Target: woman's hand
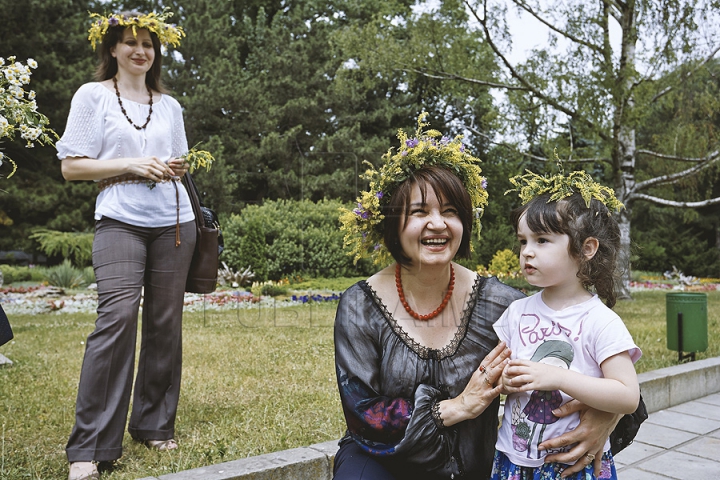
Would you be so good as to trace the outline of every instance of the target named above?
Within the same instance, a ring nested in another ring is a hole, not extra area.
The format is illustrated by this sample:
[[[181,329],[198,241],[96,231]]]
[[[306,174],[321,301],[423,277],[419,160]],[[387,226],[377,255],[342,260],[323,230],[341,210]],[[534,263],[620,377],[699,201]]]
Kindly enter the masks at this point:
[[[504,342],[501,342],[482,360],[479,367],[473,373],[463,392],[457,397],[440,402],[440,415],[445,426],[450,426],[465,420],[475,418],[481,414],[500,393],[502,386],[496,385],[502,373],[504,363],[511,353]]]
[[[167,165],[172,169],[174,173],[173,176],[182,177],[188,171],[189,167],[188,163],[184,159],[180,158],[173,158],[168,161]]]
[[[580,412],[580,424],[573,430],[555,438],[544,441],[539,446],[539,450],[548,450],[570,445],[576,444],[572,449],[566,452],[548,455],[545,459],[545,463],[556,462],[570,464],[575,463],[564,470],[561,475],[563,478],[578,472],[585,468],[588,464],[594,463],[595,476],[599,476],[604,444],[620,419],[622,415],[605,412],[587,407],[576,400],[572,400],[552,412],[559,417],[564,417],[575,412]]]
[[[172,176],[176,176],[174,170],[167,164],[154,156],[142,157],[128,159],[128,163],[127,172],[135,174],[147,178],[152,181],[159,182]],[[172,161],[178,159],[170,159]]]

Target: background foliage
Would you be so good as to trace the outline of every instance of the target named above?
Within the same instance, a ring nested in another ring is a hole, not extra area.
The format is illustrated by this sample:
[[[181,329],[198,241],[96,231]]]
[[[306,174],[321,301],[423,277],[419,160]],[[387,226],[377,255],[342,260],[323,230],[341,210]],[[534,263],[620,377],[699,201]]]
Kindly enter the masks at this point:
[[[217,156],[212,171],[195,175],[204,201],[226,220],[228,233],[263,235],[268,243],[249,241],[242,251],[240,239],[230,240],[226,256],[239,269],[264,252],[269,256],[260,276],[271,279],[302,271],[305,275],[364,272],[341,261],[315,258],[311,250],[338,252],[339,245],[310,219],[276,236],[265,222],[253,228],[233,215],[255,215],[267,201],[318,202],[318,210],[330,212],[325,201],[352,202],[363,185],[357,176],[364,161],[375,162],[394,143],[398,127],[412,131],[419,111],[428,110],[431,126],[451,135],[463,133],[474,154],[483,159],[491,201],[483,219],[482,239],[474,242],[473,259],[461,262],[472,268],[489,263],[496,251],[514,247],[514,234],[507,219],[516,199],[504,196],[508,177],[528,168],[541,172],[549,167],[537,158],[554,143],[593,155],[607,155],[609,147],[587,128],[572,122],[548,123],[547,110],[536,99],[511,90],[504,98],[493,95],[489,83],[503,80],[501,65],[461,1],[445,0],[422,9],[413,0],[323,1],[318,0],[182,1],[96,1],[62,0],[31,1],[18,8],[16,2],[0,0],[0,57],[34,58],[40,66],[33,74],[31,87],[38,93],[37,104],[59,134],[63,133],[72,95],[81,84],[92,80],[95,59],[87,41],[88,11],[153,10],[168,5],[189,34],[180,47],[163,55],[167,84],[183,107],[190,146],[200,143]],[[91,182],[64,182],[53,148],[26,149],[18,142],[0,146],[19,162],[19,170],[11,180],[0,179],[0,251],[19,250],[40,254],[42,245],[30,237],[38,229],[77,234],[92,233],[96,186]],[[713,147],[718,121],[718,62],[684,63],[679,55],[652,83],[655,90],[682,84],[634,116],[638,143],[658,150],[696,156]],[[720,268],[720,211],[717,205],[688,212],[636,202],[632,213],[633,267],[663,272],[675,265],[688,274],[715,276]],[[601,89],[613,88],[606,77],[584,75],[578,59],[547,68],[548,57],[539,51],[518,68],[553,92],[563,81],[576,86],[566,92],[589,116],[603,113]],[[682,202],[719,195],[717,171],[711,168],[701,178],[656,187],[653,193]],[[638,156],[637,181],[674,171],[671,163],[650,156]],[[613,183],[612,173],[599,162],[585,168],[609,185]],[[496,139],[510,137],[512,146],[527,146],[528,157]],[[638,90],[638,103],[653,89]],[[62,261],[59,256],[48,259],[52,265]],[[0,167],[0,175],[9,173],[6,165]]]
[[[343,234],[339,229],[338,212],[344,203],[334,200],[322,200],[318,202],[287,200],[269,200],[260,205],[251,205],[245,208],[241,215],[232,215],[223,223],[227,254],[223,253],[223,261],[234,270],[243,270],[249,266],[256,274],[255,280],[276,280],[293,277],[339,277],[368,275],[375,270],[369,262],[359,262],[357,266],[353,265],[352,258],[344,253],[342,246]]]

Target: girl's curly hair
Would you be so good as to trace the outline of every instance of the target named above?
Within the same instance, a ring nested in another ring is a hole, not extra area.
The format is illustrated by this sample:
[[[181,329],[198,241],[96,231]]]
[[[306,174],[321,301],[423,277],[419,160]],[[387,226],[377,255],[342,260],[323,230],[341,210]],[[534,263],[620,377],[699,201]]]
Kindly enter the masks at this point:
[[[545,194],[535,197],[526,204],[512,211],[511,220],[517,233],[519,219],[525,214],[528,227],[536,234],[549,233],[566,234],[569,238],[569,255],[579,262],[578,277],[585,288],[594,287],[599,297],[603,299],[608,307],[614,307],[617,298],[616,283],[620,277],[617,264],[617,259],[620,249],[620,231],[617,221],[604,204],[595,198],[591,200],[589,208],[580,193],[576,193],[557,201],[550,201],[550,194]],[[599,244],[597,252],[592,259],[588,259],[582,254],[583,245],[588,238],[596,238]]]

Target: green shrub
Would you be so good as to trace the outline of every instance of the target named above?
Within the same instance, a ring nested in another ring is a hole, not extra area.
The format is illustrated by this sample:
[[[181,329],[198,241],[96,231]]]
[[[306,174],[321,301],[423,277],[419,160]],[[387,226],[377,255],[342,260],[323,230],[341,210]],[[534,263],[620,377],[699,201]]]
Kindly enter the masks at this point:
[[[268,284],[262,286],[261,291],[261,295],[274,296],[284,295],[288,293],[288,288],[289,287],[275,284]]]
[[[16,282],[22,282],[30,280],[30,269],[27,267],[14,267],[11,265],[0,265],[0,271],[3,275],[3,284],[8,284]]]
[[[82,284],[86,286],[96,282],[95,274],[94,273],[94,268],[91,266],[87,266],[89,267],[85,267],[82,271]]]
[[[9,284],[22,282],[35,283],[42,283],[47,281],[47,268],[39,266],[18,266],[4,265],[0,265],[0,270],[3,274],[4,280],[4,284]]]
[[[247,224],[246,231],[246,235],[242,237],[239,243],[239,258],[238,262],[242,269],[249,267],[255,275],[254,279],[261,282],[267,278],[267,248],[262,224],[256,220],[252,220]]]
[[[92,256],[92,246],[94,233],[64,232],[42,229],[32,234],[29,238],[37,241],[40,245],[39,249],[48,256],[54,256],[59,255],[72,261],[74,265],[82,268],[91,264]]]
[[[72,266],[71,262],[66,259],[63,263],[57,266],[49,268],[47,272],[47,279],[49,284],[55,286],[62,288],[76,288],[83,284],[83,272]]]
[[[284,295],[288,293],[288,286],[286,282],[281,281],[281,282],[266,281],[264,282],[254,282],[251,287],[250,290],[253,295],[257,297],[262,295],[269,296],[275,296]]]
[[[489,270],[498,274],[514,274],[518,272],[520,268],[518,255],[509,249],[505,249],[496,252],[491,261],[489,266]]]
[[[232,215],[224,222],[225,250],[223,259],[229,267],[235,270],[245,269],[248,265],[252,266],[258,280],[272,279],[277,280],[290,278],[294,276],[321,277],[366,276],[378,269],[368,261],[358,262],[358,266],[353,265],[352,258],[346,254],[343,245],[343,237],[338,219],[340,206],[348,206],[337,200],[308,201],[279,200],[267,201],[262,205],[249,205],[238,215]],[[265,259],[265,264],[259,263],[257,259]]]

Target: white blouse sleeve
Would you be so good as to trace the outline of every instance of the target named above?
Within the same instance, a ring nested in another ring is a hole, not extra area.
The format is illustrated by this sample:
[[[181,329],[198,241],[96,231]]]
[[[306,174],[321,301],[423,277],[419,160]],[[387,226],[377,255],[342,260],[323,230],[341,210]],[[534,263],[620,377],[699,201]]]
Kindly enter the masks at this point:
[[[188,152],[188,146],[184,124],[182,109],[177,101],[174,98],[168,97],[166,98],[171,101],[172,105],[173,118],[172,133],[172,157],[179,157]]]
[[[73,97],[65,130],[63,136],[56,144],[59,159],[74,157],[98,158],[102,148],[104,125],[102,108],[105,104],[102,98],[102,92],[97,88],[105,88],[98,84],[86,84],[80,87]]]

